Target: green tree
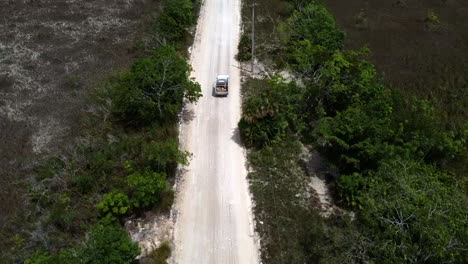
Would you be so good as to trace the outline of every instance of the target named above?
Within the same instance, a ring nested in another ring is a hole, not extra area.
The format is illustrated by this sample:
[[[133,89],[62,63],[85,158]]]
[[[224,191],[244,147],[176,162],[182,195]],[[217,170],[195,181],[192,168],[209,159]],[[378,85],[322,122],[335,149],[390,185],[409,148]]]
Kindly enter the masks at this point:
[[[140,252],[138,245],[130,239],[127,233],[122,228],[115,225],[96,225],[90,232],[88,238],[82,247],[80,247],[77,254],[82,263],[91,264],[123,264],[132,263],[136,257]]]
[[[191,26],[194,22],[195,17],[193,14],[194,9],[193,4],[191,0],[167,0],[163,1],[164,8],[162,14],[159,16],[157,25],[158,32],[168,40],[172,42],[182,40],[187,34],[187,28]]]
[[[414,162],[402,160],[394,160],[383,164],[377,172],[367,191],[363,195],[363,210],[359,212],[360,225],[366,235],[365,239],[369,239],[373,242],[368,249],[368,257],[376,263],[466,263],[468,259],[466,252],[468,245],[468,229],[466,225],[468,221],[468,199],[458,188],[451,178],[430,166]]]
[[[114,86],[112,90],[112,111],[115,116],[127,123],[148,124],[156,121],[165,122],[169,121],[174,122],[183,105],[183,100],[185,99],[191,102],[196,101],[201,95],[201,90],[200,85],[189,78],[190,71],[190,67],[184,58],[181,57],[172,46],[162,46],[154,51],[150,57],[138,60],[132,67],[129,73],[122,77]]]
[[[314,45],[321,46],[331,53],[342,48],[344,39],[344,33],[339,30],[332,14],[321,4],[313,2],[307,4],[302,8],[293,12],[293,13],[287,22],[287,30],[290,35],[288,40],[292,42],[304,40],[309,40]]]

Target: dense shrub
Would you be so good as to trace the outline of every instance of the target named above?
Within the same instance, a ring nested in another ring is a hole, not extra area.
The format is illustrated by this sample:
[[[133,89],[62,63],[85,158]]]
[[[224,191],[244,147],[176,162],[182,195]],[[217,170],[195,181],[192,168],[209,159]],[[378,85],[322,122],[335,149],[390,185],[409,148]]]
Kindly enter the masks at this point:
[[[82,247],[77,250],[80,263],[95,264],[123,264],[132,263],[140,251],[137,244],[131,240],[126,232],[120,227],[113,225],[96,225],[90,232],[88,238]]]
[[[240,40],[238,46],[238,54],[236,55],[236,59],[241,62],[248,61],[251,59],[251,39],[245,32],[241,34]]]
[[[146,208],[154,204],[159,201],[161,193],[168,187],[165,174],[160,174],[152,172],[145,172],[143,173],[134,173],[128,176],[127,182],[129,187],[131,188],[131,202],[134,207],[139,208]]]
[[[25,261],[25,264],[49,264],[56,263],[57,261],[57,256],[50,255],[50,254],[44,251],[36,251],[34,254]]]
[[[153,170],[159,172],[164,172],[168,174],[174,174],[177,164],[181,164],[186,165],[188,162],[189,154],[179,149],[178,141],[175,139],[171,139],[163,142],[157,142],[153,141],[149,143],[144,146],[142,151],[143,156],[147,162],[145,163]]]
[[[197,100],[201,95],[201,91],[200,86],[189,78],[190,71],[190,67],[186,61],[180,56],[172,46],[162,46],[154,51],[151,57],[139,59],[132,67],[130,71],[119,79],[113,86],[111,90],[112,106],[112,111],[115,116],[126,123],[133,124],[141,124],[146,125],[157,121],[162,122],[173,122],[177,119],[177,115],[181,109],[184,99],[191,101]]]
[[[193,1],[191,0],[164,0],[163,3],[164,8],[164,12],[159,16],[157,23],[157,32],[162,35],[166,39],[171,42],[178,41],[182,40],[187,34],[187,30],[195,21]]]
[[[332,14],[322,5],[312,2],[293,12],[293,13],[287,21],[287,25],[284,30],[287,36],[287,43],[290,60],[290,65],[297,71],[301,73],[310,73],[315,70],[327,55],[339,50],[343,47],[344,33],[337,28],[335,20]]]
[[[293,83],[285,83],[280,77],[267,82],[251,82],[254,87],[250,88],[253,94],[248,95],[243,103],[243,114],[239,124],[240,134],[243,141],[247,146],[261,147],[282,139],[289,134],[294,134],[300,131],[302,126],[300,120],[297,115],[299,88]]]
[[[291,40],[302,40],[307,39],[316,45],[322,46],[331,52],[341,49],[343,47],[344,33],[339,30],[333,16],[323,5],[317,4],[312,2],[312,3],[306,5],[302,8],[294,12],[288,20],[288,24],[292,30],[291,35]]]
[[[105,195],[102,201],[97,204],[98,210],[105,216],[109,215],[119,217],[128,213],[131,207],[129,198],[126,194],[118,191],[114,191]]]
[[[76,264],[131,264],[140,252],[137,244],[131,240],[126,232],[120,227],[116,225],[106,225],[98,224],[91,229],[86,240],[84,243],[74,248],[63,249],[56,254],[50,254],[43,251],[38,251],[25,261],[26,264],[55,264],[59,263]]]
[[[430,166],[415,162],[400,160],[394,160],[383,164],[376,173],[366,192],[362,192],[363,208],[359,213],[360,224],[366,237],[362,239],[369,239],[374,242],[368,246],[368,262],[380,263],[384,262],[393,263],[466,263],[468,259],[466,252],[468,244],[468,229],[466,225],[468,218],[468,201],[465,195],[457,189],[456,183],[451,178]]]
[[[168,242],[163,242],[161,245],[150,254],[150,257],[153,262],[153,264],[166,264],[168,263],[167,260],[171,255],[171,248]]]

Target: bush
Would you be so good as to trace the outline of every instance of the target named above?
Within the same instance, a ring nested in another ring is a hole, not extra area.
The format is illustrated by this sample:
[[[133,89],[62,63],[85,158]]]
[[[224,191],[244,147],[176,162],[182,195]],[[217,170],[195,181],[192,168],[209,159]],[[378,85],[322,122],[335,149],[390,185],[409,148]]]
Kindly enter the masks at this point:
[[[301,9],[294,11],[282,30],[285,36],[285,42],[287,49],[288,62],[291,68],[302,77],[305,81],[316,81],[320,76],[316,74],[323,64],[328,60],[331,55],[338,51],[343,47],[344,37],[344,33],[338,29],[334,18],[323,5],[312,2]]]
[[[343,47],[344,33],[339,30],[333,16],[323,5],[312,2],[304,6],[302,9],[294,11],[290,18],[288,19],[287,24],[288,24],[287,29],[290,34],[289,41],[293,43],[296,41],[307,40],[311,41],[312,44],[324,47],[328,52],[332,53],[337,50],[339,50]]]
[[[127,233],[120,227],[116,225],[106,225],[98,224],[91,229],[85,242],[75,248],[62,249],[58,254],[52,254],[42,251],[38,251],[26,260],[24,264],[55,264],[59,263],[74,264],[127,264],[134,263],[134,261],[140,252],[138,245],[130,239]]]
[[[243,111],[242,117],[239,123],[240,135],[245,145],[249,147],[261,147],[284,138],[288,135],[292,135],[300,131],[302,127],[299,117],[297,115],[297,109],[299,100],[298,95],[300,95],[298,88],[294,83],[285,83],[281,78],[277,78],[266,83],[256,82],[258,83],[251,82],[256,86],[249,88],[252,92],[249,96],[248,94],[242,105]]]
[[[179,150],[178,141],[175,139],[170,139],[163,142],[155,142],[153,141],[143,147],[143,156],[150,168],[155,171],[160,172],[164,172],[168,174],[168,175],[172,175],[176,168],[177,164],[181,164],[186,165],[188,162],[189,153]]]
[[[105,195],[102,201],[97,204],[98,209],[104,216],[110,215],[118,218],[119,217],[124,215],[128,213],[130,209],[130,200],[126,194],[118,191],[114,191]]]
[[[132,67],[129,73],[124,75],[111,87],[112,109],[112,113],[119,119],[130,124],[143,125],[147,125],[156,121],[163,122],[175,122],[183,104],[183,100],[186,99],[191,102],[196,101],[201,95],[201,90],[200,86],[189,78],[190,71],[190,67],[186,61],[178,54],[172,46],[162,46],[154,51],[152,56],[138,60]]]
[[[181,41],[187,34],[187,28],[191,26],[195,21],[195,17],[193,13],[194,9],[193,4],[191,0],[165,0],[163,3],[164,8],[162,13],[159,17],[157,23],[157,32],[163,36],[170,42]]]
[[[50,264],[57,263],[57,256],[50,255],[49,253],[42,251],[37,251],[25,261],[24,264]]]
[[[243,33],[242,32],[238,46],[238,54],[236,55],[236,59],[241,62],[248,61],[251,59],[251,39],[247,34]]]
[[[131,189],[131,202],[134,207],[139,208],[146,208],[154,204],[159,201],[162,192],[168,188],[165,174],[160,174],[152,172],[146,172],[142,174],[136,173],[129,175],[127,180],[128,184]]]
[[[166,264],[168,263],[167,260],[171,255],[171,248],[168,242],[163,242],[161,245],[150,254],[150,257],[153,262],[153,264]]]
[[[107,225],[96,225],[90,232],[88,238],[82,247],[78,249],[78,259],[80,259],[81,263],[94,264],[123,264],[132,263],[136,257],[140,252],[138,245],[130,239],[127,233],[121,228],[115,225],[105,226]]]

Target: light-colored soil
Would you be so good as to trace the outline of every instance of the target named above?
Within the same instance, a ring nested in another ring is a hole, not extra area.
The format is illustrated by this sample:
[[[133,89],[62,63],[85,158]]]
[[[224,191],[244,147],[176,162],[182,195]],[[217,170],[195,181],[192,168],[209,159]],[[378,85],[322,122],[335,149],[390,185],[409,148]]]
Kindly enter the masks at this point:
[[[197,104],[189,105],[185,111],[190,118],[183,118],[184,122],[181,129],[181,140],[185,149],[193,154],[190,165],[186,168],[178,187],[175,209],[176,223],[174,235],[175,247],[173,259],[174,263],[258,263],[258,248],[253,227],[253,217],[251,211],[251,202],[248,190],[247,174],[245,166],[245,151],[239,143],[237,124],[240,118],[241,101],[240,96],[240,74],[239,65],[234,58],[236,53],[240,27],[240,0],[205,0],[201,12],[191,58],[193,69],[193,76],[202,85],[203,96]],[[225,98],[212,97],[212,86],[217,74],[230,74],[229,96]]]

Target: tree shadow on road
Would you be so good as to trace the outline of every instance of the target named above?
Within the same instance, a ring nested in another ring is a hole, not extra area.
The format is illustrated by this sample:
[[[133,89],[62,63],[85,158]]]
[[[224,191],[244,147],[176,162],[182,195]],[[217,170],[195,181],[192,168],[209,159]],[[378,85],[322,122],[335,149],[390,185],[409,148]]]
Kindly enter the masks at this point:
[[[238,127],[236,127],[233,131],[233,133],[231,137],[231,141],[232,140],[239,145],[239,146],[244,147],[240,138],[240,132]]]
[[[181,119],[184,124],[187,124],[191,122],[195,117],[195,113],[193,109],[189,109],[185,108],[182,111],[181,115]]]

